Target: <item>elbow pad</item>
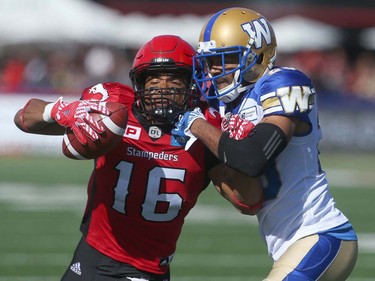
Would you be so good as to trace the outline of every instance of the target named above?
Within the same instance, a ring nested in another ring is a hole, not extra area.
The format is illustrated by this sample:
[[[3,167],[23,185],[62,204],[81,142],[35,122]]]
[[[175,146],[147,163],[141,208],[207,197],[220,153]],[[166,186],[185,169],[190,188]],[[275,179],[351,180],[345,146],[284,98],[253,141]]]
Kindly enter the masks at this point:
[[[241,140],[237,140],[229,138],[229,133],[223,133],[219,141],[218,153],[220,161],[237,170],[251,177],[256,177],[261,175],[268,163],[277,157],[287,145],[287,138],[284,132],[276,125],[269,123],[259,123],[251,132],[248,136]]]

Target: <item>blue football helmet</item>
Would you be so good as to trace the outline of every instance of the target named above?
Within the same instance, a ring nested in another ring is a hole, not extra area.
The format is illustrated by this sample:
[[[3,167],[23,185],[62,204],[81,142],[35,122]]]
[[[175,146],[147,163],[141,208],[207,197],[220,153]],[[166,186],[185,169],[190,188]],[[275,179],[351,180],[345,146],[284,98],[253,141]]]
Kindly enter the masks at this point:
[[[193,62],[193,75],[202,94],[208,99],[216,98],[226,103],[230,102],[237,98],[240,93],[250,88],[252,83],[254,83],[272,68],[276,59],[276,51],[277,47],[275,35],[272,27],[268,20],[258,13],[249,9],[236,7],[222,10],[212,16],[204,26],[200,34],[199,42],[196,56]],[[228,75],[233,75],[233,82],[229,85],[222,89],[218,88],[217,80]],[[211,68],[213,64],[221,66],[221,73],[212,74]],[[226,63],[237,64],[237,67],[225,68]],[[211,91],[208,91],[210,86],[212,87]]]

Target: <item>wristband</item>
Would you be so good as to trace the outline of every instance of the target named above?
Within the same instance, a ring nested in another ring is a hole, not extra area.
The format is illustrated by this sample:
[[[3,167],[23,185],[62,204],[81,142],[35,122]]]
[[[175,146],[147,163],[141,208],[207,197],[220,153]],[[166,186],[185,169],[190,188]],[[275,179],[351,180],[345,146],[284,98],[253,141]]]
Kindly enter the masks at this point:
[[[55,103],[57,103],[61,101],[61,96],[56,102],[47,104],[44,109],[43,115],[43,120],[48,123],[52,123],[55,122],[51,115],[53,107],[57,104]]]
[[[257,203],[250,205],[246,205],[248,204],[241,203],[235,195],[234,192],[232,198],[237,205],[242,209],[247,210],[251,212],[257,211],[258,209],[262,207],[263,203],[263,196]]]

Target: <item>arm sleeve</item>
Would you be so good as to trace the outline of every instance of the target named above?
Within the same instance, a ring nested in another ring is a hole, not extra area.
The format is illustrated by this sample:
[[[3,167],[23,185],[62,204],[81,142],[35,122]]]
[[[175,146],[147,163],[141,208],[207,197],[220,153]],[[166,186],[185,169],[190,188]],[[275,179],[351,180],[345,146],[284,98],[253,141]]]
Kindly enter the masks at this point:
[[[269,123],[259,123],[246,138],[239,140],[231,139],[228,133],[224,133],[220,138],[218,152],[220,161],[239,171],[252,177],[256,177],[262,175],[268,163],[277,157],[287,145],[287,138],[283,131],[276,125]]]

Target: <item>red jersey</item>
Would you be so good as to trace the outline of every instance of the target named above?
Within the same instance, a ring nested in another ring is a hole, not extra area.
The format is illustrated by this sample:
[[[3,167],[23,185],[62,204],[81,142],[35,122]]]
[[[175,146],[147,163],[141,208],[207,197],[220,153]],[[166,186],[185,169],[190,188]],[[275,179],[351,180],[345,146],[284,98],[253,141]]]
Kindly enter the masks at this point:
[[[163,134],[160,129],[154,126],[148,127],[145,122],[139,122],[142,118],[137,111],[132,110],[134,102],[134,93],[130,87],[117,83],[103,83],[87,89],[83,93],[83,99],[99,99],[107,101],[117,101],[127,106],[128,110],[128,124],[122,142],[109,153],[95,160],[95,168],[91,176],[88,188],[88,200],[81,228],[89,244],[103,254],[115,260],[130,264],[139,269],[158,274],[166,273],[176,248],[176,244],[186,216],[195,204],[199,195],[209,184],[207,173],[210,168],[218,163],[216,159],[205,147],[200,141],[196,141],[186,152],[184,148],[185,139],[177,139],[169,133]],[[221,123],[219,118],[217,124]]]

